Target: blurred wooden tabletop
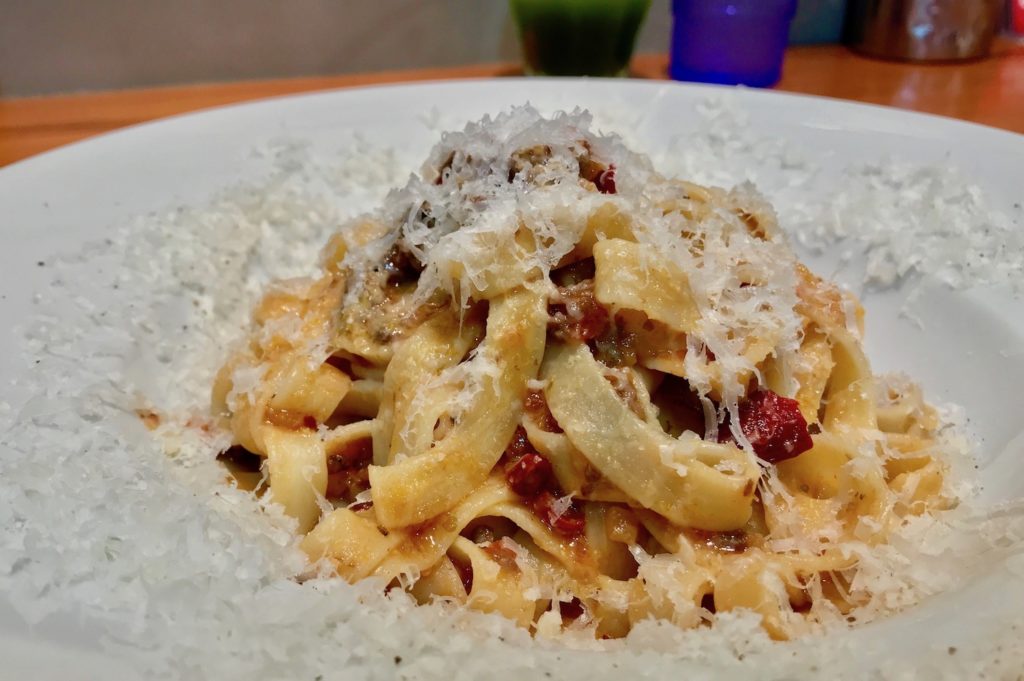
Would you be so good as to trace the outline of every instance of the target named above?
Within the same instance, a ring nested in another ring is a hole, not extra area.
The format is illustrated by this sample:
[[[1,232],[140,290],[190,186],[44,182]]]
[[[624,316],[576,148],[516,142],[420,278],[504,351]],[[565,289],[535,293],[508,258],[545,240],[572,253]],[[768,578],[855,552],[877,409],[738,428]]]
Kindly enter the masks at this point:
[[[1024,133],[1024,45],[1000,41],[989,59],[966,63],[925,65],[879,61],[858,56],[838,45],[790,48],[779,90],[833,97],[944,115]],[[220,105],[273,96],[324,89],[425,80],[511,76],[521,74],[516,64],[483,65],[363,74],[195,85],[29,98],[0,98],[0,166],[97,134],[175,114]],[[668,72],[666,55],[640,55],[633,60],[633,76],[663,80]]]

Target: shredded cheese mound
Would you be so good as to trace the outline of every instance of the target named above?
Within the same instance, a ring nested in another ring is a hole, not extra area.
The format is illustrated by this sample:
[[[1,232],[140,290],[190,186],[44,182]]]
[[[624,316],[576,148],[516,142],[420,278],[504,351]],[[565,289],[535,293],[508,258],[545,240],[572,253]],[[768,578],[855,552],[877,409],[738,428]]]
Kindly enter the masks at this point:
[[[699,328],[688,338],[687,373],[703,393],[715,388],[732,411],[754,366],[748,339],[768,339],[779,356],[795,355],[801,324],[795,312],[795,257],[779,229],[772,208],[749,183],[730,191],[698,187],[693,202],[710,199],[697,214],[665,208],[679,199],[678,183],[656,173],[646,157],[629,151],[618,137],[590,134],[591,117],[586,111],[543,118],[528,106],[468,125],[464,131],[445,133],[418,174],[411,177],[405,187],[390,194],[380,210],[362,217],[342,236],[349,248],[342,266],[356,272],[356,283],[350,287],[346,303],[362,294],[366,281],[379,276],[379,262],[395,246],[409,252],[423,266],[414,301],[421,303],[440,293],[453,295],[465,306],[471,297],[514,284],[532,272],[543,276],[571,257],[581,239],[612,238],[616,229],[630,229],[630,236],[684,272],[700,312]],[[603,194],[577,180],[588,172],[579,159],[593,158],[614,169],[615,195]],[[603,234],[592,234],[595,217],[607,216]],[[716,357],[718,374],[710,373],[705,350]],[[533,249],[514,248],[528,233]],[[504,256],[516,259],[511,270]]]

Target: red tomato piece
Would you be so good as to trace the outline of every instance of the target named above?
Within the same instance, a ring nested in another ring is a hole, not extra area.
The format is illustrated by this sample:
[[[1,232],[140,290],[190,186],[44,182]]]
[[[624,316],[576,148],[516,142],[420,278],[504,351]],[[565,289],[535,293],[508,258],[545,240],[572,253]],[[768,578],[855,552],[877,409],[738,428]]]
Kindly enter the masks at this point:
[[[585,516],[574,500],[565,509],[558,509],[563,504],[549,491],[543,491],[533,501],[534,512],[550,527],[563,536],[571,537],[581,534],[585,528]]]
[[[529,498],[533,498],[550,485],[553,477],[553,470],[550,463],[542,456],[534,452],[527,452],[506,470],[506,478],[510,487],[516,494]]]
[[[751,394],[739,407],[740,423],[742,431],[753,447],[754,452],[762,459],[773,464],[795,457],[813,447],[813,441],[806,422],[795,399],[783,397],[770,390],[758,390]],[[728,441],[733,439],[727,421],[719,430],[719,441]]]

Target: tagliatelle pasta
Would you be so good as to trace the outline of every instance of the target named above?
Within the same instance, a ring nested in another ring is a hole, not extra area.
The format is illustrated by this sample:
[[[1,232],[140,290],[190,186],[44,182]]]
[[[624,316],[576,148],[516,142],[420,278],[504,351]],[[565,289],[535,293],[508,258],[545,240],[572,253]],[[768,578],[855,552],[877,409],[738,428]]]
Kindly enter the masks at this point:
[[[726,191],[663,177],[643,158],[560,117],[546,120],[527,108],[445,135],[422,170],[380,210],[341,229],[324,250],[320,278],[277,283],[257,309],[248,343],[230,358],[214,382],[213,411],[237,443],[224,458],[262,468],[266,492],[298,521],[306,553],[351,581],[372,577],[406,588],[420,601],[439,599],[503,615],[545,636],[567,628],[591,630],[598,637],[624,637],[637,622],[654,616],[687,627],[712,623],[718,612],[752,609],[773,637],[785,639],[830,622],[865,619],[879,612],[858,576],[858,560],[907,518],[951,506],[935,415],[912,384],[875,377],[861,347],[863,312],[855,298],[812,274],[795,259],[768,205],[748,188]]]

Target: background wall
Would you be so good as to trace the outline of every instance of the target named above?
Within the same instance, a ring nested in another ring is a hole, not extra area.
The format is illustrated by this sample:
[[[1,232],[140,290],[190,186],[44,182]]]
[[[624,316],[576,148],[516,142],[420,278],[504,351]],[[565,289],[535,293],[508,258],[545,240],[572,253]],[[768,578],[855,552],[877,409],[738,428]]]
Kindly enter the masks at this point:
[[[231,80],[345,73],[515,60],[520,54],[506,0],[0,0],[0,95],[13,96]],[[670,0],[654,0],[638,43],[638,52],[666,51],[670,27]]]

